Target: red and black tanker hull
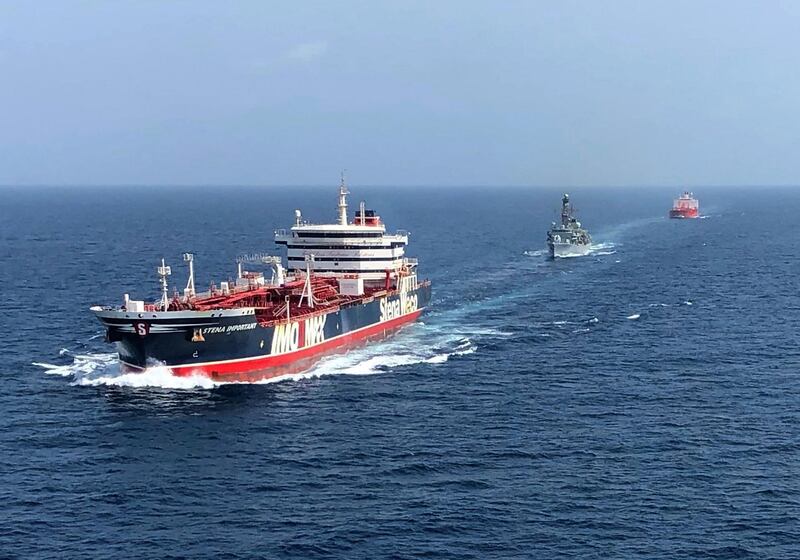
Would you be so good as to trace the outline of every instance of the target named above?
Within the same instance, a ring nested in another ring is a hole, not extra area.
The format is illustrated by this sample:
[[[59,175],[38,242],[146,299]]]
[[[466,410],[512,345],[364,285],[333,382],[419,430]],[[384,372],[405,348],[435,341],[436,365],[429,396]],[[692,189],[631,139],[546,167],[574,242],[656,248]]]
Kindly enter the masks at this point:
[[[324,355],[375,338],[379,338],[400,327],[417,319],[430,301],[430,284],[426,282],[418,285],[417,289],[401,294],[395,293],[309,314],[271,324],[261,324],[252,312],[231,310],[221,313],[155,313],[123,316],[119,313],[96,312],[108,331],[108,339],[117,343],[122,368],[140,370],[152,365],[164,365],[177,376],[203,376],[222,381],[252,381],[282,376],[307,370]]]
[[[698,209],[694,208],[689,208],[687,209],[674,209],[670,210],[669,217],[673,219],[689,219],[698,217]]]

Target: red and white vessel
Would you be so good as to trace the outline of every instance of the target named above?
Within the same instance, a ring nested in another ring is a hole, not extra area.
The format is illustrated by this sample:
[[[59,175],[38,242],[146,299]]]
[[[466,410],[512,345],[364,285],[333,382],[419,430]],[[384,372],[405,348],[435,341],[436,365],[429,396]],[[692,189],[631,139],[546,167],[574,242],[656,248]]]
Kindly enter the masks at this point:
[[[674,200],[673,206],[669,213],[669,217],[675,219],[697,218],[699,214],[699,201],[693,197],[693,193],[684,190],[684,193],[678,198]]]

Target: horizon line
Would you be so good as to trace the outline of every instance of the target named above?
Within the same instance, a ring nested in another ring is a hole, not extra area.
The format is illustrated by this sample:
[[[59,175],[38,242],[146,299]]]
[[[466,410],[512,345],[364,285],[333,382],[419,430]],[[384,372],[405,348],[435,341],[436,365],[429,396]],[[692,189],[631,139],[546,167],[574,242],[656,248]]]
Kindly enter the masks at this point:
[[[748,184],[591,184],[556,185],[538,184],[426,184],[422,183],[408,184],[398,184],[382,183],[378,184],[362,183],[349,183],[349,186],[372,188],[397,188],[470,189],[491,188],[536,189],[578,189],[601,188],[634,188],[659,189],[675,188],[689,190],[700,188],[783,188],[800,187],[800,183]],[[205,183],[194,184],[190,183],[90,183],[86,184],[64,183],[28,183],[12,184],[0,184],[0,189],[41,188],[110,188],[114,189],[121,188],[262,188],[266,189],[279,188],[338,188],[338,183],[275,184],[241,183],[229,183],[225,184]]]

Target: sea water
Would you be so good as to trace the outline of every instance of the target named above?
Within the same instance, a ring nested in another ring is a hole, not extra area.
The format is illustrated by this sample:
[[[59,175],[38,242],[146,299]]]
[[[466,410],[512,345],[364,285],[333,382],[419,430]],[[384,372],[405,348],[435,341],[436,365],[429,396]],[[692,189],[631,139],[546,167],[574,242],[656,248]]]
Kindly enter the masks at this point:
[[[174,378],[162,367],[140,374],[123,374],[89,306],[121,302],[123,292],[138,299],[158,297],[155,269],[163,256],[172,268],[171,284],[181,290],[186,277],[180,253],[194,251],[198,289],[234,275],[236,254],[274,251],[272,231],[292,224],[295,207],[317,223],[335,218],[335,188],[0,189],[2,381],[0,396],[0,556],[31,559],[60,557],[257,558],[790,558],[800,541],[800,393],[797,277],[800,254],[800,192],[785,190],[696,189],[705,220],[667,220],[675,189],[580,189],[570,194],[596,245],[589,256],[549,262],[545,248],[546,229],[556,217],[561,194],[557,189],[352,188],[351,210],[364,198],[389,226],[412,231],[408,254],[420,260],[420,277],[433,280],[433,304],[420,321],[384,341],[325,358],[307,372],[263,384],[219,384],[204,378]]]

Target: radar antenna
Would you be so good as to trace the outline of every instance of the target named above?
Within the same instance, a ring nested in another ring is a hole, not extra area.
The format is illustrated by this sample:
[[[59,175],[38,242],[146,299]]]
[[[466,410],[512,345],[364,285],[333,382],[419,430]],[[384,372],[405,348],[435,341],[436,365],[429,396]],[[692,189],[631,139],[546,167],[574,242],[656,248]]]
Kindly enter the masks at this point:
[[[573,210],[572,206],[570,202],[569,195],[565,193],[562,199],[561,220],[562,226],[567,227],[571,223],[572,219]]]
[[[160,282],[162,291],[162,298],[161,302],[163,311],[167,311],[169,303],[168,294],[168,287],[167,276],[171,275],[171,268],[165,265],[165,261],[163,257],[161,261],[161,266],[157,268],[157,272],[160,278]]]

